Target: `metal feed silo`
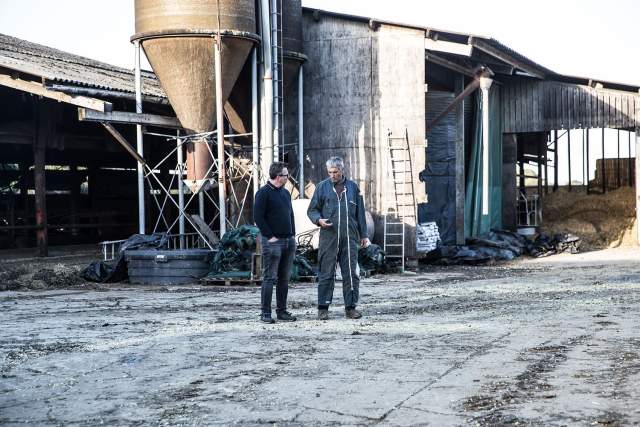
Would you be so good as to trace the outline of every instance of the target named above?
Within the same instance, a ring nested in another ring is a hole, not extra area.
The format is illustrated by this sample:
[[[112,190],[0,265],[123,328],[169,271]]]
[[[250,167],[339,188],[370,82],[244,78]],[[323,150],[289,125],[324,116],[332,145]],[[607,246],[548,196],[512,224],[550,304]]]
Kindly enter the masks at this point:
[[[226,101],[247,58],[252,47],[259,39],[256,33],[254,0],[135,0],[135,34],[131,41],[139,41],[174,110],[183,127],[194,133],[208,132],[214,129],[216,120],[216,97],[221,95],[222,103]],[[213,162],[206,144],[192,144],[187,150],[187,172],[189,180],[201,180]],[[222,94],[217,94],[215,88],[215,34],[221,34],[221,58]]]
[[[302,10],[301,0],[282,0],[282,27],[284,70],[284,81],[285,91],[297,78],[300,65],[307,59],[303,52]]]

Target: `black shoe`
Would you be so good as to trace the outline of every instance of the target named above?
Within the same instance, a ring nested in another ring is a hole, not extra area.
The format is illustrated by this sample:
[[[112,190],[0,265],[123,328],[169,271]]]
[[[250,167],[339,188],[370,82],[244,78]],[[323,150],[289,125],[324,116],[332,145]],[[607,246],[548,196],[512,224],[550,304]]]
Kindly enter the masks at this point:
[[[297,318],[287,311],[282,311],[277,313],[277,319],[282,321],[289,322],[293,322],[297,320]]]
[[[324,321],[329,320],[329,314],[328,309],[319,309],[318,312],[318,320],[320,320]]]
[[[271,314],[266,314],[264,313],[260,315],[260,321],[271,324],[276,323],[276,321],[272,318]]]
[[[348,308],[345,310],[345,314],[347,318],[352,319],[358,319],[362,317],[362,316],[361,312],[360,312],[354,308]]]

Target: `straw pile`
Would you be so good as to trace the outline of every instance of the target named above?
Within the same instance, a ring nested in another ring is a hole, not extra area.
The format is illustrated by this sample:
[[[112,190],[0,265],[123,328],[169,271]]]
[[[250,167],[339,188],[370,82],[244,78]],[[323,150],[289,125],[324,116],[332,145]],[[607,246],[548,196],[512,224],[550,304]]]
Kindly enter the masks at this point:
[[[616,247],[636,246],[635,199],[635,190],[631,187],[622,187],[604,194],[592,194],[587,196],[584,191],[569,192],[565,189],[546,195],[543,201],[543,221],[542,232],[549,235],[565,232],[570,232],[582,238],[581,249],[591,250]]]

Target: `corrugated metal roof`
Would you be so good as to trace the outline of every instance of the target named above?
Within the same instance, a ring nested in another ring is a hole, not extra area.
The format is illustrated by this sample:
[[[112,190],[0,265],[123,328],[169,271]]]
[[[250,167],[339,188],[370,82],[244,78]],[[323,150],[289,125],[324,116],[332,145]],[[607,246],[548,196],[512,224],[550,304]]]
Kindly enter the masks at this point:
[[[460,43],[466,43],[471,38],[481,40],[495,49],[532,68],[542,73],[547,80],[555,80],[580,84],[588,84],[589,81],[600,82],[606,87],[617,90],[636,92],[639,90],[639,86],[635,84],[631,84],[605,81],[600,79],[581,77],[577,77],[559,74],[536,62],[502,43],[494,38],[484,35],[447,30],[424,26],[420,26],[389,21],[370,17],[351,15],[342,13],[303,7],[303,12],[316,16],[327,15],[349,20],[370,23],[378,23],[417,29],[433,34],[437,34],[444,39]],[[464,58],[458,60],[465,62]]]
[[[544,74],[549,75],[553,75],[558,74],[551,70],[537,63],[505,45],[497,40],[493,38],[484,38],[483,40],[495,48],[503,52],[519,61],[523,62],[528,65],[536,69],[541,70]]]
[[[0,33],[0,66],[10,69],[40,77],[55,82],[129,93],[134,93],[134,75],[133,71],[62,51]],[[143,95],[166,97],[154,74],[150,72],[142,71],[142,83]]]
[[[497,49],[514,58],[542,71],[546,74],[555,74],[554,72],[519,53],[493,38],[483,35],[446,30],[425,26],[421,26],[396,22],[375,18],[347,14],[317,9],[303,7],[303,10],[308,13],[339,17],[345,19],[363,22],[375,22],[390,25],[421,30],[427,32],[436,33],[454,38],[461,38],[465,41],[471,37],[482,40]]]

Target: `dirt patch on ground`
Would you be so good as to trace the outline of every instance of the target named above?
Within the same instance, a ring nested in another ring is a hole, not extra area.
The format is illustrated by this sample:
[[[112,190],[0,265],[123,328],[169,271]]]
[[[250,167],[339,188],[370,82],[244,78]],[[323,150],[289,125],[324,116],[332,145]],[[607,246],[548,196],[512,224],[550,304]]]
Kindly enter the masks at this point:
[[[28,265],[18,264],[0,265],[0,291],[15,290],[27,290],[56,289],[83,286],[85,282],[81,275],[81,267],[60,263],[50,265]]]
[[[623,187],[604,194],[594,194],[586,195],[584,191],[579,191],[570,192],[565,189],[546,195],[543,202],[543,221],[542,232],[551,235],[558,233],[570,232],[582,238],[581,249],[592,250],[619,247],[629,247],[635,245],[636,226],[635,221],[635,190],[631,187]]]

